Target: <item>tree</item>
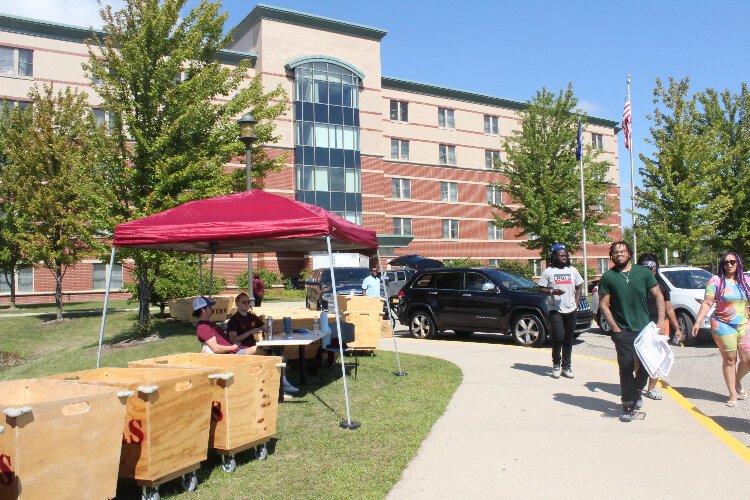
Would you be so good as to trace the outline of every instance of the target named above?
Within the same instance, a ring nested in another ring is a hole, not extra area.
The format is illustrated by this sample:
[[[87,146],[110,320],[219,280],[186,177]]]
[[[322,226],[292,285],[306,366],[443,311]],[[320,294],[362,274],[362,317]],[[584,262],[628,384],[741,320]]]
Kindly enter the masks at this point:
[[[657,78],[653,101],[657,106],[653,114],[647,117],[655,122],[650,128],[651,138],[645,139],[655,147],[654,157],[640,156],[643,165],[640,169],[643,187],[636,197],[636,207],[644,212],[638,223],[637,234],[647,233],[653,247],[679,250],[682,262],[686,263],[713,239],[729,204],[728,199],[721,194],[714,196],[707,180],[716,169],[716,141],[714,137],[699,133],[700,112],[697,108],[697,98],[689,96],[689,80],[674,81],[671,77],[666,86]]]
[[[128,0],[125,9],[115,12],[108,6],[102,10],[104,38],[94,35],[89,44],[89,58],[84,67],[98,83],[97,91],[103,100],[103,107],[112,117],[111,125],[115,145],[108,179],[113,195],[109,226],[155,213],[188,201],[244,189],[244,170],[225,176],[225,163],[244,152],[235,118],[249,109],[259,122],[252,157],[254,176],[260,180],[267,171],[282,168],[285,158],[268,159],[259,145],[277,142],[272,121],[286,111],[286,95],[281,86],[264,95],[260,77],[245,81],[250,61],[245,60],[235,67],[225,67],[219,60],[219,51],[230,43],[233,34],[222,34],[227,13],[219,14],[220,4],[204,0],[183,17],[181,12],[187,0]],[[148,328],[150,297],[161,266],[167,257],[161,253],[131,250],[122,253],[134,259],[140,301],[139,320],[141,328]]]
[[[503,145],[506,155],[505,161],[496,162],[495,168],[506,178],[494,185],[510,196],[510,202],[491,205],[506,217],[494,212],[494,223],[500,228],[519,228],[524,235],[536,237],[520,243],[527,248],[539,250],[542,260],[548,248],[555,242],[564,242],[572,251],[582,247],[580,181],[580,170],[575,155],[577,132],[577,116],[573,113],[578,102],[570,85],[556,96],[545,88],[537,92],[520,113],[521,128],[512,132]],[[599,223],[607,217],[611,210],[605,203],[602,210],[595,209],[605,195],[609,184],[606,180],[608,162],[597,160],[600,150],[586,146],[583,158],[587,240],[593,242],[604,241],[610,228]]]
[[[22,253],[32,262],[39,262],[54,275],[57,319],[62,319],[62,281],[67,269],[97,249],[97,229],[91,222],[99,200],[98,193],[101,189],[100,132],[87,101],[87,95],[67,87],[55,94],[52,85],[48,83],[41,91],[35,86],[29,93],[32,102],[29,120],[22,114],[12,114],[3,144],[8,160],[3,173],[3,183],[12,182],[16,198],[15,202],[19,213],[23,214],[20,241]]]

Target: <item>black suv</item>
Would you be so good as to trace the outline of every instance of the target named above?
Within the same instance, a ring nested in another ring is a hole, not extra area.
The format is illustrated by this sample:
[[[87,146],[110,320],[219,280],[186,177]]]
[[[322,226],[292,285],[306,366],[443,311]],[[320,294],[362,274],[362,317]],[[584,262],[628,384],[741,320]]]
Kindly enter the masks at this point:
[[[332,282],[329,268],[322,268],[314,271],[309,279],[305,280],[305,292],[306,308],[319,310],[328,308],[328,302],[332,297]],[[334,267],[338,295],[362,295],[362,284],[365,278],[371,274],[368,267]]]
[[[495,268],[444,268],[417,272],[399,293],[398,317],[400,322],[408,326],[411,335],[417,338],[429,338],[442,331],[451,330],[460,336],[470,335],[476,331],[492,333],[511,334],[517,344],[524,346],[542,346],[546,340],[550,327],[549,310],[546,296],[540,294],[535,283],[511,272]],[[585,297],[579,305],[576,329],[576,336],[590,327],[593,315]]]

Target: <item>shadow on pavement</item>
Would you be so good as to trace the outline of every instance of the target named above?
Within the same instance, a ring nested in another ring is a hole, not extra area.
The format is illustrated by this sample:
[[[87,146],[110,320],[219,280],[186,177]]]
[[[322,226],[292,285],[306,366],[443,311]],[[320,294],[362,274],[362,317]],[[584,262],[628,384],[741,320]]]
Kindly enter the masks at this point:
[[[551,367],[547,366],[539,365],[534,365],[523,363],[516,363],[511,366],[512,370],[513,369],[525,371],[536,375],[543,376],[551,376]]]
[[[724,394],[720,394],[715,392],[693,387],[672,387],[684,397],[688,399],[696,399],[717,402],[724,402],[728,399],[728,395]]]
[[[711,416],[709,417],[724,429],[730,432],[735,432],[750,433],[750,421],[744,418],[723,416]]]
[[[562,393],[555,393],[552,398],[556,401],[573,406],[592,411],[600,412],[604,418],[617,418],[621,411],[621,405],[607,400],[585,396],[578,396]]]
[[[583,385],[592,392],[605,392],[615,396],[620,396],[620,388],[619,384],[600,382],[588,382]]]

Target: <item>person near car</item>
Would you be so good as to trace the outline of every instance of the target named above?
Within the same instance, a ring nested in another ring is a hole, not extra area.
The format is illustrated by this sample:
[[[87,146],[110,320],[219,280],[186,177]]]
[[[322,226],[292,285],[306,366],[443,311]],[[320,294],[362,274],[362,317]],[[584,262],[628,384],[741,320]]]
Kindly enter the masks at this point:
[[[682,339],[683,335],[673,308],[671,302],[671,297],[669,288],[659,274],[659,264],[657,256],[652,253],[643,253],[638,258],[638,264],[644,266],[652,272],[657,281],[664,300],[665,314],[666,318],[665,323],[665,330],[668,335],[668,327],[671,325],[674,332],[674,343],[678,343]],[[649,377],[647,388],[643,395],[654,400],[661,400],[663,395],[655,388],[659,379]],[[655,324],[658,320],[658,315],[657,306],[653,296],[649,295],[648,305],[649,317]]]
[[[650,321],[647,303],[648,294],[652,295],[657,307],[657,323],[660,333],[664,334],[664,300],[655,277],[647,268],[632,263],[633,254],[629,244],[624,241],[617,241],[610,246],[609,255],[615,266],[603,274],[599,284],[600,306],[604,319],[610,325],[612,332],[611,336],[616,348],[621,390],[622,410],[620,420],[624,422],[632,421],[634,411],[642,407],[641,391],[645,388],[648,377],[646,370],[635,371],[636,353],[634,343],[638,334]]]
[[[362,287],[362,291],[363,295],[370,297],[381,297],[381,282],[378,276],[378,268],[372,268],[369,275],[363,280]]]
[[[253,293],[255,301],[255,306],[261,307],[264,295],[265,285],[260,277],[259,273],[253,273]]]
[[[750,283],[743,273],[741,258],[736,252],[730,251],[722,256],[718,273],[710,278],[707,284],[703,301],[692,330],[692,335],[698,335],[699,327],[713,304],[717,305],[709,319],[712,336],[721,354],[723,376],[729,392],[729,399],[726,404],[730,407],[735,407],[738,399],[747,399],[748,393],[742,386],[742,380],[750,370],[750,335],[747,331],[748,327],[748,303],[750,296]]]
[[[580,303],[583,280],[576,268],[570,266],[568,250],[564,244],[556,243],[550,247],[550,258],[548,267],[542,272],[539,284],[541,293],[549,295],[548,302],[551,322],[553,378],[565,377],[574,378],[571,361],[578,303]]]

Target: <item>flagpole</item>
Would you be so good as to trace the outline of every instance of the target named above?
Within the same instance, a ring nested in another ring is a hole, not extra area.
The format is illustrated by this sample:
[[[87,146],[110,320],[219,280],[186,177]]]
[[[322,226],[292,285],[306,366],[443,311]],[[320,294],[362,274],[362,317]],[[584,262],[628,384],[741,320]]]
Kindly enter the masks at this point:
[[[634,161],[632,123],[632,101],[631,104],[630,135],[630,147],[628,148],[630,153],[631,183],[631,201],[632,223],[633,245],[633,260],[637,261],[637,244],[636,223],[635,200]],[[630,76],[628,73],[627,78],[627,99],[630,103]]]
[[[584,191],[583,149],[580,110],[578,108],[578,148],[580,164],[580,181],[581,203],[582,234],[583,244],[583,268],[584,274],[583,278],[584,282],[584,294],[588,293],[587,259],[587,247],[586,224],[585,196]]]

